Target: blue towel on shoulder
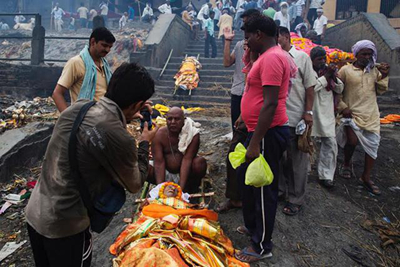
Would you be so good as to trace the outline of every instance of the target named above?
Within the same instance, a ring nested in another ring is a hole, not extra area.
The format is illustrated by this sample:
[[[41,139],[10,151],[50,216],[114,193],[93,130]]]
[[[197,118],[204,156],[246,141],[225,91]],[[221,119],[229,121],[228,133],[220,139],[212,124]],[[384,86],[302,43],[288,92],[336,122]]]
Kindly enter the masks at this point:
[[[94,96],[95,96],[97,76],[97,71],[96,66],[89,52],[89,47],[86,45],[84,49],[80,52],[80,56],[85,64],[85,74],[81,89],[79,94],[78,99],[86,99],[93,100]],[[105,58],[102,58],[103,65],[106,77],[107,85],[108,85],[112,75],[111,69],[108,63]]]

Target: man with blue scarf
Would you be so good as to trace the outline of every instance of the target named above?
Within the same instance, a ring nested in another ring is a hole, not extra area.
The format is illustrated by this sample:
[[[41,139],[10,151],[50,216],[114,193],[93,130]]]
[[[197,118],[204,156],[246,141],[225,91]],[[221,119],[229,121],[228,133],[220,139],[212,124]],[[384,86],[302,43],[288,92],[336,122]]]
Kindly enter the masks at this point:
[[[69,91],[72,103],[79,99],[86,99],[98,101],[106,93],[107,87],[112,75],[111,69],[105,57],[110,51],[115,41],[115,38],[109,30],[103,27],[101,27],[94,30],[90,37],[89,46],[86,46],[80,53],[80,54],[72,58],[67,62],[59,79],[52,96],[59,111],[61,112],[67,108],[67,103],[64,96],[67,91]]]

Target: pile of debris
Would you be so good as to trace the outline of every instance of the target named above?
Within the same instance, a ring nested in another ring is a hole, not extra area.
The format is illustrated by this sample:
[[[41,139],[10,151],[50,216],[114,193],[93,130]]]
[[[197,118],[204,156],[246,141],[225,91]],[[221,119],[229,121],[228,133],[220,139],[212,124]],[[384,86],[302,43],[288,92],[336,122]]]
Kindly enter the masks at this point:
[[[136,22],[126,24],[126,28],[119,30],[112,30],[116,40],[112,49],[107,58],[111,66],[115,69],[130,58],[130,54],[144,48],[144,41],[146,40],[152,25]],[[45,44],[45,59],[63,60],[67,60],[74,56],[78,55],[83,48],[88,44],[88,40],[66,39],[46,39]],[[0,58],[14,58],[31,59],[31,41],[22,39],[0,39]],[[81,37],[88,38],[91,33],[91,29],[81,29],[77,31],[67,31],[60,33],[46,33],[46,37]],[[21,35],[21,32],[13,30],[7,36]],[[65,63],[49,63],[49,65],[62,65]],[[28,32],[22,36],[31,37],[31,32]],[[13,61],[10,63],[21,63],[18,61]],[[29,61],[24,63],[28,64]]]
[[[26,261],[33,261],[30,259],[26,259],[26,252],[24,250],[28,249],[28,246],[22,246],[27,242],[28,236],[27,236],[24,210],[32,191],[41,172],[41,167],[36,167],[29,170],[29,172],[22,176],[15,175],[14,179],[9,183],[0,184],[1,200],[0,219],[0,242],[1,246],[0,255],[0,263],[9,263],[17,261],[21,262]],[[21,255],[16,254],[22,254],[25,258],[21,258]]]
[[[1,110],[0,115],[0,133],[1,133],[7,130],[21,127],[27,123],[33,121],[50,121],[55,120],[59,117],[59,113],[57,110],[52,98],[51,97],[45,98],[36,97],[31,101],[18,101],[13,104],[7,108]]]

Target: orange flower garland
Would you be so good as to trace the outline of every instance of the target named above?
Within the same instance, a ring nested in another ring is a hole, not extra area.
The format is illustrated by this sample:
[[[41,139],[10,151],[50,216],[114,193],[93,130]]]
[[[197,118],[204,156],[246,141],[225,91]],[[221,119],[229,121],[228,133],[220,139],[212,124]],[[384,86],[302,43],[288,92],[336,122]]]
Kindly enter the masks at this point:
[[[159,198],[168,198],[164,195],[164,191],[167,186],[174,186],[177,190],[178,192],[175,198],[180,199],[181,199],[182,195],[182,190],[180,186],[179,185],[172,182],[166,182],[160,187],[159,194]]]
[[[321,46],[325,49],[327,56],[327,64],[332,63],[339,63],[351,61],[355,59],[353,54],[345,52],[336,48],[330,48],[327,46]],[[294,45],[297,50],[299,50],[303,51],[309,55],[310,55],[310,51],[315,47],[320,45],[315,44],[310,40],[306,38],[300,38],[297,34],[293,33],[291,33],[291,41],[292,45]]]

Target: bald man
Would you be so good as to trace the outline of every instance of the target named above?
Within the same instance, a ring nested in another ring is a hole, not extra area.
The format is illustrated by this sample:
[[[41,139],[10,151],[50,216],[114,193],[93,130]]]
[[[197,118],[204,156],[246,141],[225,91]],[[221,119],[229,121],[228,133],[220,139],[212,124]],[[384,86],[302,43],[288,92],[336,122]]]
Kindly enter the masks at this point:
[[[183,191],[191,193],[195,192],[198,188],[202,178],[206,175],[207,164],[205,159],[197,155],[200,143],[200,134],[198,133],[194,136],[190,143],[182,153],[178,147],[180,135],[185,124],[186,123],[190,123],[190,119],[185,118],[183,111],[177,107],[172,107],[166,116],[167,122],[167,126],[160,129],[153,140],[151,149],[154,161],[154,168],[149,169],[149,182],[159,184],[166,181],[166,171],[172,174],[179,174],[179,183]],[[185,127],[186,129],[191,127]]]

